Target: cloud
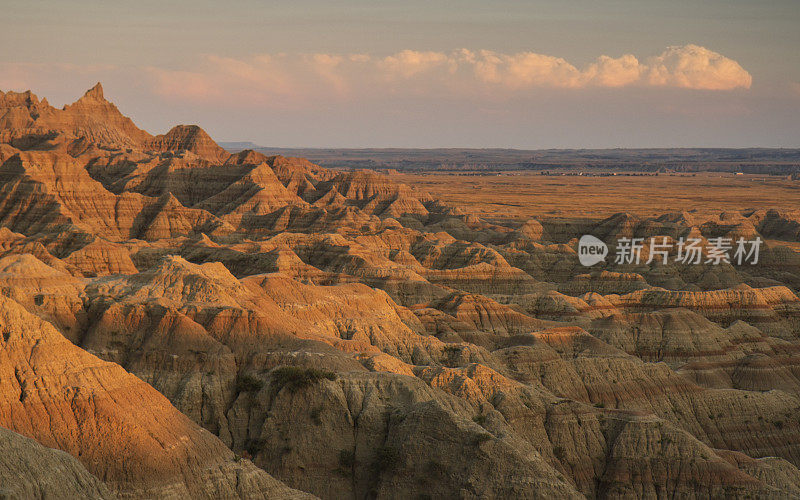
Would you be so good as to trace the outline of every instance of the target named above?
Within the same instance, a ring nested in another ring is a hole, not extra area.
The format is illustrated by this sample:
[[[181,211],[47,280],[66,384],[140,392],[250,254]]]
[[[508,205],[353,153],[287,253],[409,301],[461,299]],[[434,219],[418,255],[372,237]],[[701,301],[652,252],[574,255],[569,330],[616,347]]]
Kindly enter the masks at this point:
[[[739,63],[709,49],[695,45],[669,47],[661,54],[641,60],[631,54],[614,57],[603,55],[581,69],[562,58],[533,52],[503,53],[487,50],[458,50],[447,52],[405,50],[383,57],[366,54],[266,54],[240,59],[206,56],[192,72],[150,68],[155,89],[160,95],[188,99],[224,99],[228,96],[242,102],[279,101],[285,105],[294,102],[323,101],[334,98],[362,98],[401,94],[439,96],[509,95],[533,91],[540,88],[572,89],[642,87],[666,87],[718,91],[750,88],[753,78]]]
[[[750,88],[752,81],[752,76],[735,61],[703,47],[695,45],[670,47],[660,55],[650,60],[647,77],[648,83],[652,85],[660,85],[694,89],[719,90],[729,90],[737,88]]]
[[[455,53],[447,60],[459,65],[471,66],[478,80],[514,89],[542,87],[567,88],[645,86],[656,86],[711,90],[729,90],[739,88],[751,88],[752,76],[735,61],[696,44],[677,47],[669,47],[661,54],[642,63],[633,54],[626,54],[618,58],[602,55],[582,70],[562,58],[529,52],[513,54],[503,54],[490,51],[480,51],[476,53],[464,50]]]
[[[205,55],[189,68],[125,68],[125,74],[145,74],[144,85],[153,93],[164,98],[191,104],[216,104],[226,106],[273,108],[305,108],[372,99],[378,102],[389,98],[482,100],[486,102],[534,94],[540,89],[562,89],[573,92],[594,88],[670,88],[721,91],[751,88],[752,77],[738,62],[706,48],[695,45],[669,47],[658,55],[641,59],[629,53],[615,58],[604,54],[580,68],[563,58],[529,51],[514,53],[461,49],[448,52],[403,50],[385,57],[362,53],[342,54],[317,53],[305,54],[261,54],[240,58]],[[34,65],[0,64],[0,88],[33,88],[42,90],[62,81],[58,73],[77,80],[83,75],[97,75],[96,80],[122,79],[122,69],[57,65],[45,68]]]
[[[215,98],[219,97],[221,90],[213,85],[209,78],[204,73],[184,71],[165,71],[158,68],[150,67],[144,69],[151,79],[155,92],[160,95],[167,96],[183,96],[183,99],[192,100],[202,100]]]
[[[439,52],[423,52],[408,50],[404,50],[396,54],[377,60],[375,65],[376,69],[388,72],[389,77],[393,75],[409,78],[423,72],[429,71],[448,63],[449,58],[446,54]],[[361,59],[361,62],[370,63],[369,55],[366,59]]]
[[[641,65],[635,56],[627,54],[619,58],[614,58],[604,55],[599,57],[596,62],[590,64],[583,74],[583,79],[588,84],[603,87],[621,87],[635,84],[641,80],[642,75],[647,69],[645,66]]]
[[[203,56],[191,71],[186,71],[155,67],[145,68],[154,93],[163,97],[187,101],[206,102],[212,101],[222,104],[269,104],[294,102],[310,98],[316,95],[329,94],[337,89],[344,92],[346,83],[337,68],[343,59],[339,56],[324,54],[290,56],[283,54],[263,54],[244,59],[240,59],[210,55]]]
[[[474,54],[468,51],[462,51],[457,63],[471,65],[476,76],[482,82],[499,85],[514,89],[520,89],[536,87],[553,87],[574,88],[581,85],[581,73],[572,65],[565,60],[561,58],[530,52],[526,52],[509,55],[484,50]]]

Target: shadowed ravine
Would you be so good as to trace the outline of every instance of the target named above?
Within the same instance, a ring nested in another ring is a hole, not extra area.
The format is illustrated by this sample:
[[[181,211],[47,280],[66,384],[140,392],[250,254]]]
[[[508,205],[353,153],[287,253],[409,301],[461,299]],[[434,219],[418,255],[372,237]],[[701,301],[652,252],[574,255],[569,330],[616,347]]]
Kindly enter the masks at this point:
[[[99,84],[73,104],[58,110],[29,92],[0,95],[0,496],[115,498],[440,498],[799,497],[800,489],[800,211],[765,207],[705,215],[676,211],[652,217],[623,213],[597,218],[588,206],[583,217],[543,219],[486,218],[370,170],[328,170],[299,157],[268,156],[249,149],[230,155],[197,126],[180,125],[158,137],[141,130],[106,100]],[[577,260],[578,239],[587,231],[610,245],[623,238],[763,239],[757,264],[613,263],[586,269]]]

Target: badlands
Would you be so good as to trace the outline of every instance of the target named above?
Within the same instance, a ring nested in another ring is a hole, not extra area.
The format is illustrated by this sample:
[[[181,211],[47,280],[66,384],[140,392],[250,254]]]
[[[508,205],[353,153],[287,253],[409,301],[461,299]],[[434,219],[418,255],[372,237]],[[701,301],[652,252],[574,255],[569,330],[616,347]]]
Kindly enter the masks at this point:
[[[0,92],[0,498],[704,498],[713,497],[800,498],[800,206],[761,206],[716,212],[668,211],[655,215],[623,213],[550,218],[488,218],[372,171],[325,169],[305,160],[245,150],[231,155],[197,126],[181,125],[158,137],[141,130],[106,99],[99,83],[73,104],[58,110],[32,93]],[[759,238],[766,242],[756,264],[613,263],[587,268],[577,260],[578,239],[588,232],[610,244],[622,238]]]

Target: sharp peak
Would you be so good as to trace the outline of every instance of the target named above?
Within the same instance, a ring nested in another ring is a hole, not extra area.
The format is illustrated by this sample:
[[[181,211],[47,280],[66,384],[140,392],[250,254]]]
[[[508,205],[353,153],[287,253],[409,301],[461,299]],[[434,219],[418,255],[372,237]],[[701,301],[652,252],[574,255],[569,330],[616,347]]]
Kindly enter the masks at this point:
[[[97,82],[92,88],[86,91],[83,97],[85,98],[104,99],[104,93],[102,85],[100,82]]]
[[[67,109],[70,106],[77,104],[108,103],[110,104],[108,100],[105,98],[103,89],[102,85],[99,81],[97,84],[85,92],[83,96],[81,97],[71,105],[65,105],[63,109]]]

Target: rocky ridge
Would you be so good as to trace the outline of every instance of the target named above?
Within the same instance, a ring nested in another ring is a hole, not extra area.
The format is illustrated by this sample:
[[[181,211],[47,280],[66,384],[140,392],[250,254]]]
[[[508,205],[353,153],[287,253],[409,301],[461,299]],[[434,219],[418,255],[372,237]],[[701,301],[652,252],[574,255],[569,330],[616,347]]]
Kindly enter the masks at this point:
[[[156,137],[140,130],[107,101],[100,86],[60,111],[28,92],[0,94],[0,380],[0,446],[9,453],[0,459],[0,487],[18,495],[46,495],[55,483],[42,471],[50,467],[75,495],[102,497],[350,497],[413,498],[421,496],[508,497],[797,497],[800,492],[800,323],[799,213],[760,209],[702,219],[688,212],[644,219],[621,213],[603,220],[486,221],[371,171],[329,171],[304,160],[245,151],[229,155],[198,127],[182,125]],[[621,237],[762,238],[766,243],[757,265],[609,264],[603,272],[584,268],[577,260],[577,238],[588,231],[610,243]],[[23,480],[5,485],[22,464],[31,464]]]

